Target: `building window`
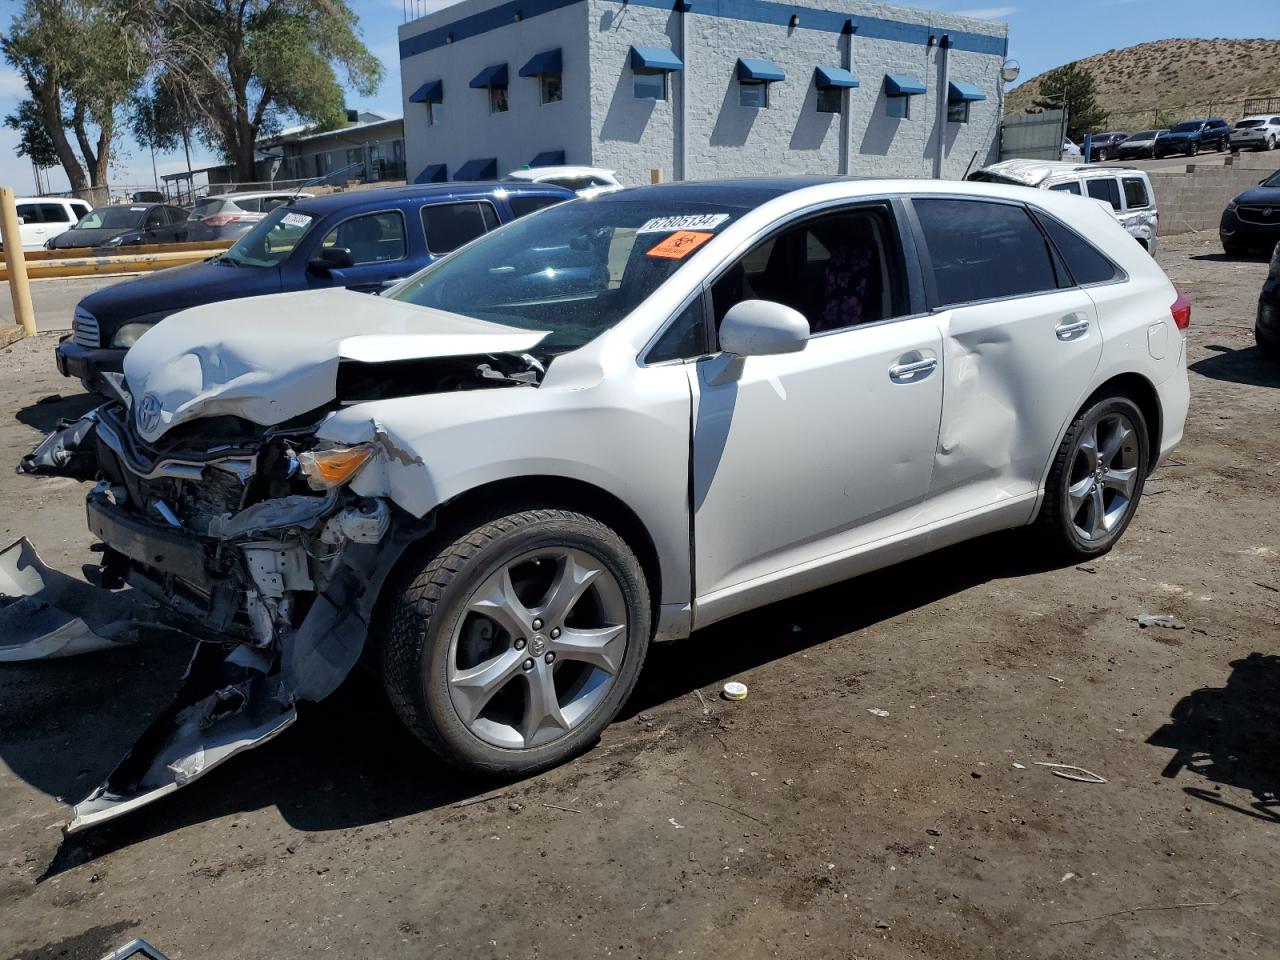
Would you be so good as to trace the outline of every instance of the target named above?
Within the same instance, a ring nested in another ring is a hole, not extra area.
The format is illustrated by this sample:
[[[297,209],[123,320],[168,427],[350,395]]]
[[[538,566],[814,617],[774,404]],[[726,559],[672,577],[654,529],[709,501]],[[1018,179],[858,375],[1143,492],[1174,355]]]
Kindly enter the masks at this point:
[[[427,122],[428,126],[433,126],[439,124],[442,119],[442,101],[430,101],[426,103],[427,109]]]
[[[508,108],[508,90],[505,86],[488,86],[489,108],[491,114],[495,114],[507,112]]]
[[[667,71],[658,69],[635,67],[633,71],[634,79],[634,95],[636,99],[660,101],[667,101]]]
[[[887,117],[894,119],[910,119],[911,115],[910,104],[911,96],[888,96],[886,103]]]
[[[547,73],[540,75],[541,99],[542,105],[562,101],[562,73]]]
[[[964,101],[953,101],[948,104],[947,120],[951,123],[968,123],[970,119],[970,102],[966,100]]]
[[[758,81],[740,81],[740,105],[744,107],[759,108],[767,108],[769,104],[769,83]]]
[[[819,88],[817,92],[817,111],[823,113],[840,113],[842,109],[842,89],[834,87]]]

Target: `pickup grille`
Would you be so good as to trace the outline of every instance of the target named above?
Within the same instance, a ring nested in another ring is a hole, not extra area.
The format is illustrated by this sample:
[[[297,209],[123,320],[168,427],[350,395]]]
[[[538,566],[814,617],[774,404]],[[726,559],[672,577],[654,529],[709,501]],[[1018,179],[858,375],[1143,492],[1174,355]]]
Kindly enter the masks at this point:
[[[100,348],[100,334],[98,321],[92,314],[81,308],[77,307],[73,319],[73,341],[78,345],[91,348]]]
[[[1241,221],[1280,228],[1280,203],[1273,206],[1240,206],[1237,210],[1237,216]]]

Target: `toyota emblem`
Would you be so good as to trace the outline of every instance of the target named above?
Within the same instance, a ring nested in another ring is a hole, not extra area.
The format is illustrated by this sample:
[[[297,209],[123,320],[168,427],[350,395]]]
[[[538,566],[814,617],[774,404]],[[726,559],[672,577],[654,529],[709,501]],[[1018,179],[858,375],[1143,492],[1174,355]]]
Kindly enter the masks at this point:
[[[152,432],[160,423],[161,403],[155,394],[148,393],[144,398],[139,408],[137,418],[140,429],[144,432]]]

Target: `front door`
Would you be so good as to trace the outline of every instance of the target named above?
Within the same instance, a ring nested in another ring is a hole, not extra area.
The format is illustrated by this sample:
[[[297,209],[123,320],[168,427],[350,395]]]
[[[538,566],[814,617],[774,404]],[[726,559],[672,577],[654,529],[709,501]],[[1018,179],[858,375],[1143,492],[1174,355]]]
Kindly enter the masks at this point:
[[[812,334],[801,353],[740,359],[721,354],[697,363],[694,387],[693,484],[695,579],[700,619],[717,618],[766,600],[837,579],[841,558],[914,527],[914,514],[929,489],[942,402],[941,337],[931,316],[909,316],[907,283],[896,221],[888,205],[862,204],[801,221],[764,240],[720,276],[711,289],[717,325],[732,304],[749,299],[774,300],[797,309],[809,319]]]
[[[309,256],[318,257],[323,249],[339,248],[349,252],[351,261],[349,266],[331,269],[326,272],[309,271],[308,282],[313,286],[340,286],[363,292],[377,292],[413,271],[407,262],[408,255],[404,214],[398,208],[353,216],[336,225],[324,234]]]

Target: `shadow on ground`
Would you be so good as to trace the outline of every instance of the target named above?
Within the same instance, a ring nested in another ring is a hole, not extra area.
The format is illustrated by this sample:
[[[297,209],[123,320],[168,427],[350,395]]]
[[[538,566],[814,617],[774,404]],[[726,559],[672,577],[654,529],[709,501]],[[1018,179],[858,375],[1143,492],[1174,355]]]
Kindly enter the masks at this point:
[[[1171,712],[1171,720],[1148,738],[1148,744],[1177,751],[1162,773],[1173,780],[1185,771],[1215,785],[1211,790],[1198,786],[1183,786],[1185,794],[1246,815],[1280,824],[1280,684],[1280,656],[1254,653],[1231,664],[1232,670],[1223,688],[1204,687],[1183,698]],[[1251,792],[1255,800],[1246,808],[1230,802],[1219,794],[1223,785]]]
[[[1241,349],[1233,349],[1226,346],[1210,344],[1205,349],[1215,351],[1215,355],[1207,357],[1190,365],[1189,370],[1211,379],[1247,385],[1280,388],[1280,364],[1269,358],[1255,346]]]
[[[64,420],[74,421],[104,402],[102,398],[90,393],[79,393],[68,396],[53,394],[42,398],[35,403],[19,409],[14,416],[18,421],[43,433],[50,433]]]
[[[320,704],[304,704],[298,722],[282,736],[218,768],[186,788],[147,807],[145,815],[134,815],[66,840],[45,873],[47,878],[109,851],[219,817],[275,805],[292,827],[306,831],[338,830],[401,817],[470,799],[513,783],[462,775],[435,759],[395,717],[375,676],[358,669],[335,694]],[[857,633],[877,623],[996,578],[1025,576],[1053,568],[1035,559],[1022,532],[987,537],[728,620],[681,642],[655,646],[622,719],[774,660],[832,641],[858,642]],[[152,643],[95,657],[24,665],[31,673],[15,685],[29,696],[22,711],[0,727],[0,755],[16,774],[39,789],[74,803],[102,780],[176,689],[188,647]]]
[[[1266,262],[1272,254],[1270,250],[1260,248],[1252,250],[1246,254],[1228,254],[1223,252],[1208,254],[1193,255],[1190,260],[1205,262],[1246,263],[1259,262]]]

